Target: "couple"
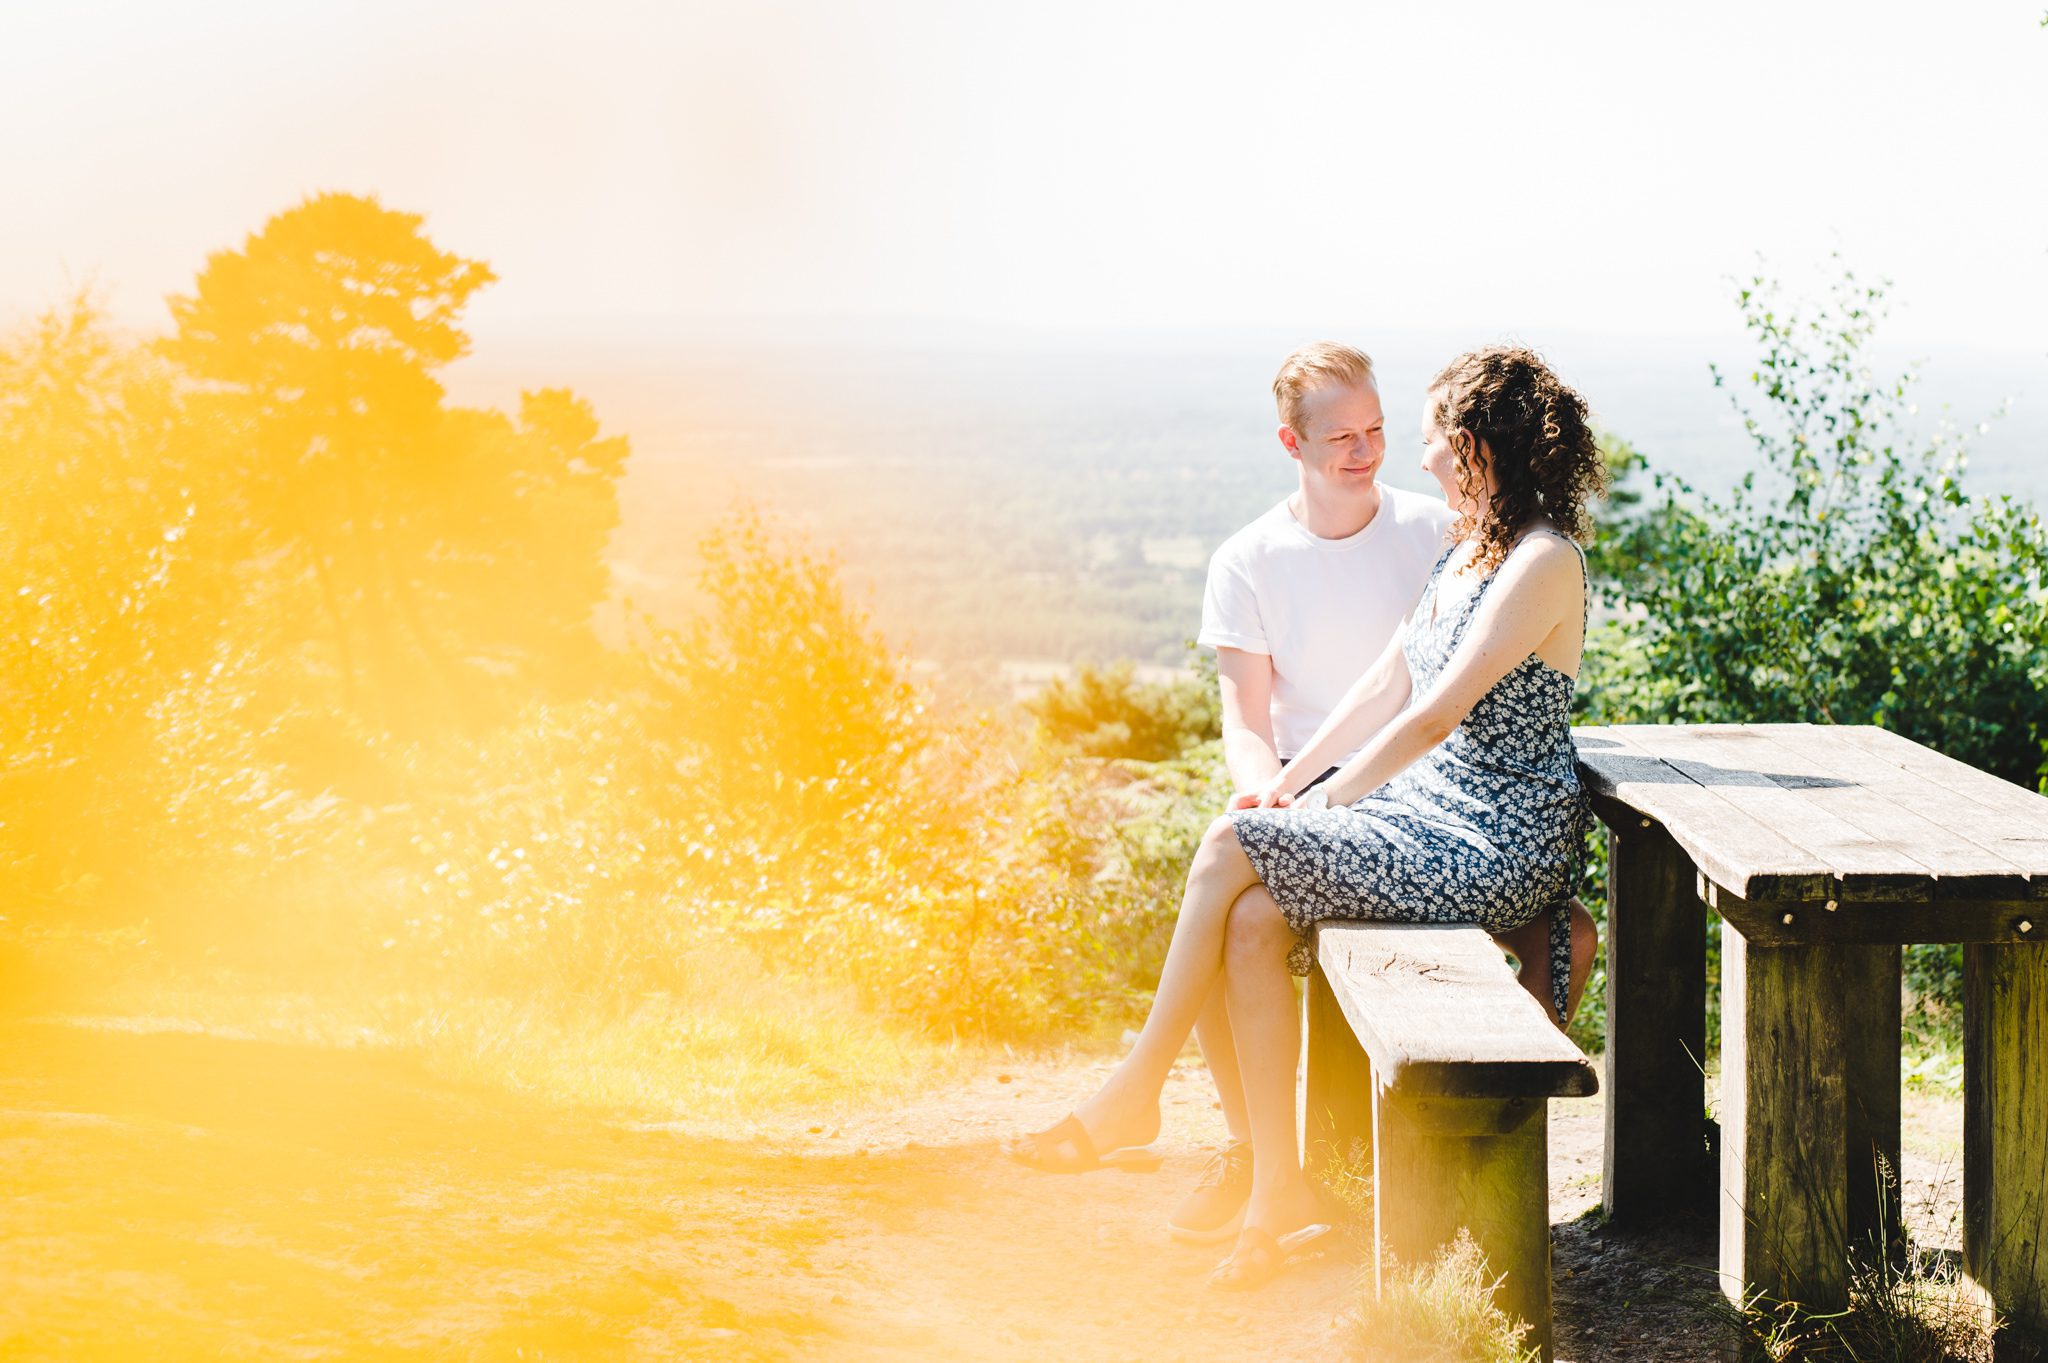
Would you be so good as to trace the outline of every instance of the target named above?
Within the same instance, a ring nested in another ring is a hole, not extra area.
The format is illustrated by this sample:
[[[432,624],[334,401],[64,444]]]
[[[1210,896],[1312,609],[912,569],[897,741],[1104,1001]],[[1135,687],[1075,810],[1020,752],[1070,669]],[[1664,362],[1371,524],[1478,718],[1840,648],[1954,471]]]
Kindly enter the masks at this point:
[[[1521,961],[1521,980],[1562,1027],[1575,1007],[1595,951],[1593,922],[1573,897],[1588,813],[1576,770],[1568,716],[1586,628],[1588,502],[1605,481],[1584,401],[1528,349],[1497,347],[1464,354],[1436,374],[1424,396],[1422,461],[1449,504],[1377,484],[1385,446],[1381,401],[1369,358],[1351,348],[1324,342],[1290,355],[1274,381],[1282,445],[1299,466],[1299,490],[1226,542],[1211,562],[1200,643],[1217,648],[1226,759],[1237,793],[1196,852],[1154,1002],[1133,1048],[1100,1089],[1056,1126],[1005,1143],[1013,1159],[1060,1174],[1154,1162],[1161,1086],[1192,1028],[1215,1077],[1232,1140],[1170,1223],[1177,1239],[1237,1242],[1211,1282],[1248,1288],[1274,1275],[1292,1250],[1328,1229],[1297,1154],[1294,1080],[1300,1040],[1293,974],[1307,974],[1312,925],[1328,918],[1480,923]]]

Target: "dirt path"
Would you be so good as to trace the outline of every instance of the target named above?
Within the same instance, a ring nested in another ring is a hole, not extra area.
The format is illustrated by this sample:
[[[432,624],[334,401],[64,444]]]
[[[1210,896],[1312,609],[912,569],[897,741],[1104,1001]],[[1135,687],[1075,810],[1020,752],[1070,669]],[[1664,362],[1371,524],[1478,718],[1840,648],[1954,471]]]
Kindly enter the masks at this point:
[[[761,1119],[745,1141],[544,1108],[501,1091],[451,1085],[388,1051],[325,1051],[187,1032],[134,1032],[42,1022],[0,1026],[0,1338],[0,1358],[347,1357],[1104,1360],[1310,1359],[1339,1356],[1337,1320],[1359,1297],[1358,1241],[1346,1241],[1249,1298],[1215,1294],[1202,1281],[1222,1251],[1172,1244],[1162,1222],[1222,1128],[1198,1066],[1178,1070],[1167,1094],[1166,1168],[1158,1175],[1040,1176],[1001,1159],[998,1137],[1055,1118],[1107,1068],[1089,1060],[1018,1062],[894,1111]],[[1579,1363],[1712,1357],[1711,1232],[1661,1244],[1610,1242],[1578,1217],[1598,1199],[1600,1114],[1592,1101],[1554,1107],[1552,1184],[1561,1357]]]

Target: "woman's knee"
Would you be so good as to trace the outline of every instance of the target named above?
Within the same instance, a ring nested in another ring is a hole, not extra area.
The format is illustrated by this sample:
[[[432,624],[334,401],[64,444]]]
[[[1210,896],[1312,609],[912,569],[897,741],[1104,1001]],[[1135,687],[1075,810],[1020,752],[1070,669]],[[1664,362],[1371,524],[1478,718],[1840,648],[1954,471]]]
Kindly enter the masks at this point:
[[[1264,956],[1284,952],[1294,939],[1294,934],[1269,892],[1260,887],[1244,892],[1233,902],[1226,928],[1226,945],[1228,953]]]
[[[1203,836],[1197,860],[1207,866],[1231,864],[1249,866],[1249,860],[1238,837],[1234,822],[1227,816],[1220,816],[1209,825]]]
[[[1202,841],[1202,849],[1212,851],[1241,851],[1241,845],[1238,840],[1234,821],[1227,815],[1219,815],[1213,820],[1205,831]]]

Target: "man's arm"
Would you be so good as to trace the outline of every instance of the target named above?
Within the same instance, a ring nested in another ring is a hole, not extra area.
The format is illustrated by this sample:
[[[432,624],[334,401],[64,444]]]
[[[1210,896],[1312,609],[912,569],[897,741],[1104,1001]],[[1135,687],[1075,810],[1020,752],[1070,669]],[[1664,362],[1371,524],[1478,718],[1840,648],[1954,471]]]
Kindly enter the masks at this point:
[[[1217,666],[1220,690],[1222,739],[1226,763],[1235,793],[1255,792],[1262,788],[1281,768],[1272,732],[1270,705],[1275,671],[1270,655],[1228,647],[1217,647]]]
[[[1400,641],[1403,628],[1397,628],[1379,657],[1352,686],[1301,751],[1258,791],[1258,806],[1273,807],[1294,794],[1394,720],[1409,702],[1413,682]]]

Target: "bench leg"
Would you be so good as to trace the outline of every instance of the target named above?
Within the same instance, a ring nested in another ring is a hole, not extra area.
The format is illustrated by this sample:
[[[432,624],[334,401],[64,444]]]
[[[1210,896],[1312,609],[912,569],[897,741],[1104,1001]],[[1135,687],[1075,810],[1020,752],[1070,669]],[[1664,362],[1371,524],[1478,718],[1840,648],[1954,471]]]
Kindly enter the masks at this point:
[[[1464,1227],[1485,1257],[1491,1275],[1504,1277],[1495,1301],[1507,1312],[1531,1326],[1523,1346],[1538,1348],[1545,1363],[1553,1358],[1547,1164],[1547,1106],[1544,1099],[1407,1098],[1375,1092],[1375,1240],[1378,1290],[1386,1291],[1390,1259],[1406,1270],[1423,1266]]]
[[[1372,1171],[1372,1074],[1369,1056],[1359,1044],[1319,964],[1312,970],[1306,986],[1305,1167],[1312,1173],[1326,1176],[1346,1167],[1364,1176]]]
[[[1724,921],[1722,929],[1722,1134],[1720,1272],[1724,1294],[1734,1301],[1753,1290],[1824,1312],[1846,1306],[1848,1255],[1876,1218],[1874,1156],[1882,1154],[1896,1166],[1898,1146],[1898,948],[1842,944],[1757,946]]]
[[[1692,863],[1661,826],[1642,827],[1639,821],[1609,830],[1608,1025],[1604,1081],[1606,1134],[1603,1191],[1604,1212],[1611,1224],[1640,1227],[1662,1223],[1686,1212],[1711,1212],[1715,1176],[1705,1140],[1705,972],[1707,916],[1698,899]]]
[[[2008,1346],[2018,1353],[2048,1345],[2048,1059],[2048,943],[1965,946],[1964,1269],[2011,1323],[2000,1337],[2002,1359]]]

